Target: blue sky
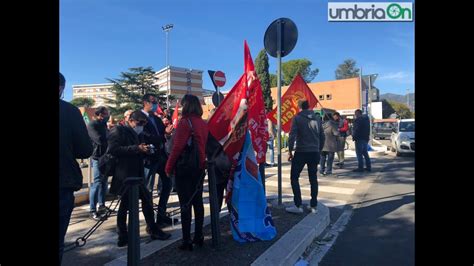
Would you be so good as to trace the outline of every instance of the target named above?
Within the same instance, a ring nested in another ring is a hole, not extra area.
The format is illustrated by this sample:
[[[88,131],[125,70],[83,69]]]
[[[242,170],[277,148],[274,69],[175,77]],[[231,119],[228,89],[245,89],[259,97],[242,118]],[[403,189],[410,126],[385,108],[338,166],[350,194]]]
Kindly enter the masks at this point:
[[[332,80],[336,77],[334,71],[344,59],[351,58],[357,60],[357,66],[362,67],[364,74],[375,73],[380,74],[375,84],[383,93],[405,94],[407,89],[414,92],[414,22],[327,22],[327,1],[311,0],[295,0],[291,1],[273,0],[229,0],[225,1],[211,0],[194,1],[190,0],[120,0],[60,0],[60,70],[68,80],[65,95],[66,100],[72,99],[72,84],[105,83],[107,78],[117,78],[121,72],[131,67],[151,66],[157,71],[166,65],[165,35],[160,26],[170,23],[174,24],[174,28],[170,33],[170,65],[203,70],[204,89],[214,89],[206,70],[220,70],[226,73],[227,81],[224,90],[230,89],[243,72],[243,41],[247,40],[254,59],[263,47],[263,39],[266,28],[274,20],[280,17],[288,17],[296,23],[299,35],[298,42],[291,54],[283,58],[283,62],[293,59],[304,58],[311,60],[320,71],[313,82]],[[270,57],[270,73],[276,73],[276,59]]]

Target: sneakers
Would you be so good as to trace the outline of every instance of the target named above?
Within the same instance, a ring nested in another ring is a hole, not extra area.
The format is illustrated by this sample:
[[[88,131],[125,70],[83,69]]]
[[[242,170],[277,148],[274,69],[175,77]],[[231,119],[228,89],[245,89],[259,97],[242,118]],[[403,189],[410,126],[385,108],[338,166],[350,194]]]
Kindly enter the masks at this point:
[[[101,219],[103,216],[99,214],[99,213],[95,211],[91,211],[90,214],[90,218],[96,221],[102,220]]]
[[[368,172],[371,172],[371,168],[365,168],[364,170]]]
[[[318,212],[317,207],[312,207],[308,205],[307,208],[311,213],[316,214]]]
[[[299,214],[303,213],[303,209],[302,207],[293,206],[285,208],[286,211],[292,213]]]
[[[352,170],[352,172],[364,172],[364,169],[357,168],[357,169]]]

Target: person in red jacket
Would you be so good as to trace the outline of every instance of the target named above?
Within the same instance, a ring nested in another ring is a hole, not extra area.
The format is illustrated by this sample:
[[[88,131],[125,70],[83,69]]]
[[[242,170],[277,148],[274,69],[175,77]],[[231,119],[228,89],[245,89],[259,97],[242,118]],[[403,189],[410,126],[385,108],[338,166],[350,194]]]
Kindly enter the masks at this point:
[[[178,247],[182,250],[187,250],[192,251],[193,247],[193,243],[202,247],[204,238],[203,234],[204,208],[202,196],[203,191],[202,188],[205,172],[205,150],[209,131],[207,123],[201,118],[203,111],[198,98],[194,95],[186,94],[181,101],[182,111],[182,116],[177,126],[173,141],[173,146],[165,168],[165,172],[169,177],[173,172],[175,176],[176,187],[181,208],[183,244]],[[192,172],[186,171],[176,168],[176,163],[181,154],[183,154],[188,141],[191,137],[197,146],[199,155],[199,168]],[[191,206],[193,207],[195,218],[195,232],[194,239],[191,243],[190,233],[191,223]]]
[[[347,119],[345,119],[337,112],[336,111],[333,115],[333,119],[337,122],[339,126],[338,127],[340,135],[338,138],[337,153],[338,161],[339,162],[335,164],[340,167],[338,168],[343,168],[344,164],[344,154],[345,146],[348,130],[349,128]]]

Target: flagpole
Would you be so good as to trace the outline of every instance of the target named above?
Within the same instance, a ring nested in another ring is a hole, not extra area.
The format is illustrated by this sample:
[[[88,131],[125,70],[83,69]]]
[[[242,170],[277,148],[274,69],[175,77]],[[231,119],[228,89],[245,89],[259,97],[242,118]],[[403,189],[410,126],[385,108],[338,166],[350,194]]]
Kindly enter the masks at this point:
[[[278,167],[278,205],[282,206],[282,170],[281,165],[282,167],[281,144],[281,49],[281,45],[282,39],[281,41],[282,24],[279,19],[277,22],[278,27],[277,32],[277,58],[278,62],[277,69],[277,106],[278,110],[277,115],[277,125],[278,129],[277,133],[278,137],[277,140],[278,164],[277,169]]]

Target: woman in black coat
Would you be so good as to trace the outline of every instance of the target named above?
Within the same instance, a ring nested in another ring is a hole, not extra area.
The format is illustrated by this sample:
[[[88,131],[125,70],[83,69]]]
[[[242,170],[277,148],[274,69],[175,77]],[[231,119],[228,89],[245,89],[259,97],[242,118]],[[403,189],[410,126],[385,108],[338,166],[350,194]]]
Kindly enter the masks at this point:
[[[127,188],[124,184],[125,179],[129,177],[144,177],[144,156],[150,152],[149,147],[140,140],[139,135],[143,131],[143,127],[147,122],[147,117],[140,111],[136,111],[131,114],[127,126],[116,126],[111,132],[108,141],[108,153],[117,158],[111,186],[110,193],[121,196],[121,200],[117,216],[118,247],[124,246],[128,244],[126,217],[129,206],[129,197]],[[158,239],[163,240],[168,239],[171,235],[162,231],[155,223],[151,195],[142,183],[139,187],[139,197],[142,202],[142,210],[152,239]]]

